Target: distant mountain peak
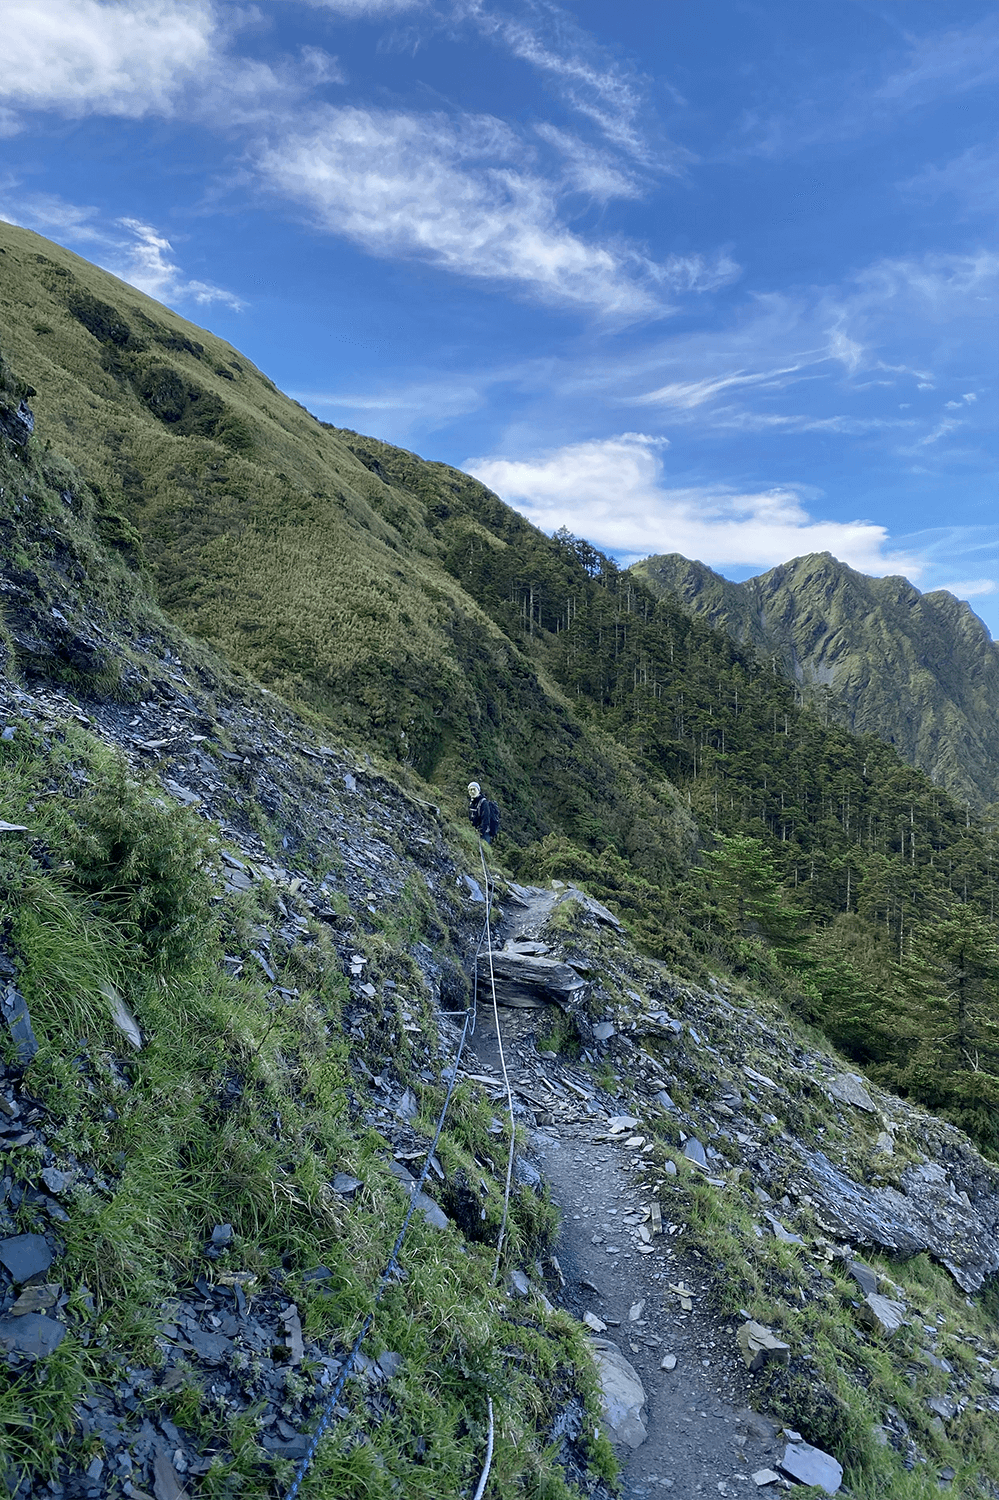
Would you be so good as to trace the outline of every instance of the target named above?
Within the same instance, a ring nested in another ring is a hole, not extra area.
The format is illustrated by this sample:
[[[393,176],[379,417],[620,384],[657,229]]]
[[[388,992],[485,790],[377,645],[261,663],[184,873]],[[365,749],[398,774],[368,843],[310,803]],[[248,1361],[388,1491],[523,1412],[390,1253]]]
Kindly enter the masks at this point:
[[[661,596],[671,595],[739,642],[776,661],[808,698],[824,688],[841,706],[846,724],[856,732],[877,734],[950,791],[977,807],[999,799],[999,648],[968,604],[943,589],[922,593],[903,575],[876,577],[861,574],[826,551],[797,557],[743,583],[730,582],[703,564],[672,553],[649,557],[631,570]]]

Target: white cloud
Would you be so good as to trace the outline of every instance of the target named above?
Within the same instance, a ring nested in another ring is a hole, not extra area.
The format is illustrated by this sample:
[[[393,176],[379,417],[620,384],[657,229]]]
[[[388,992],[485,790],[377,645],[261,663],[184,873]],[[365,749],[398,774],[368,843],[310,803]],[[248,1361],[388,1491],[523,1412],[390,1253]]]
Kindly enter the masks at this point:
[[[122,257],[114,268],[117,275],[156,299],[168,303],[193,301],[200,306],[218,302],[237,310],[243,309],[244,303],[233,294],[213,284],[194,279],[187,279],[172,258],[172,244],[151,226],[137,219],[127,218],[118,222],[133,238],[123,247]]]
[[[532,25],[522,20],[487,9],[481,0],[457,0],[454,11],[474,22],[485,36],[506,47],[514,56],[545,74],[575,111],[592,121],[610,143],[638,161],[651,162],[651,151],[639,122],[646,108],[643,88],[639,79],[616,62],[608,59],[590,36],[577,26],[569,13],[554,5],[532,8]],[[662,170],[676,170],[664,153],[655,164]]]
[[[374,19],[408,10],[424,8],[428,0],[304,0],[314,8],[331,12],[346,19]]]
[[[292,131],[259,149],[255,162],[265,184],[310,208],[322,224],[359,244],[372,255],[421,258],[449,272],[510,282],[551,303],[592,307],[608,317],[626,320],[663,313],[656,289],[647,285],[649,266],[625,246],[589,243],[559,222],[551,185],[524,165],[524,148],[506,124],[490,116],[461,117],[456,123],[442,116],[342,107],[315,115],[306,130]]]
[[[4,63],[0,75],[0,98],[9,105],[30,109],[56,108],[61,114],[76,115],[96,110],[103,114],[137,118],[152,113],[169,113],[179,92],[207,68],[215,51],[218,28],[212,7],[201,0],[131,0],[128,5],[103,3],[99,0],[8,0],[4,7]]]
[[[706,377],[696,381],[672,382],[657,389],[632,398],[629,404],[642,405],[656,405],[687,410],[703,405],[724,390],[740,386],[760,386],[774,388],[788,383],[783,377],[795,374],[802,368],[798,363],[786,367],[768,371],[752,372],[737,371],[717,378]]]
[[[172,304],[193,302],[203,306],[217,301],[239,311],[244,305],[238,297],[214,284],[187,277],[173,259],[172,243],[152,226],[136,218],[123,218],[106,225],[95,207],[74,204],[52,194],[27,194],[17,191],[15,182],[9,181],[0,187],[0,218],[55,236],[64,244],[85,246],[88,256],[109,271],[160,301]]]
[[[230,44],[237,29],[256,20],[256,12],[220,6],[212,0],[46,0],[5,0],[3,18],[3,66],[0,70],[0,135],[22,128],[18,111],[45,110],[69,117],[96,115],[135,119],[181,115],[209,123],[213,128],[250,123],[288,106],[318,84],[343,80],[337,60],[315,46],[305,46],[293,57],[278,57],[270,64],[235,55]]]
[[[608,152],[589,145],[574,134],[543,121],[534,127],[537,135],[558,151],[565,161],[564,173],[566,184],[570,189],[583,193],[601,203],[616,199],[633,199],[642,196],[643,188],[632,174],[622,169],[619,162]]]
[[[638,433],[626,433],[616,437],[572,444],[527,461],[492,457],[469,459],[463,466],[547,532],[564,525],[616,556],[632,559],[658,552],[678,552],[712,566],[749,566],[766,568],[804,554],[826,550],[860,571],[878,575],[904,570],[912,578],[918,577],[923,566],[917,556],[885,553],[890,540],[885,527],[866,521],[839,522],[816,519],[803,508],[800,492],[788,486],[744,493],[720,485],[671,487],[665,481],[661,454],[665,440]]]
[[[997,166],[995,151],[976,144],[942,165],[931,164],[918,173],[897,185],[903,197],[918,201],[934,201],[944,196],[952,197],[965,215],[986,212],[991,215],[994,209]]]
[[[975,579],[944,584],[937,586],[962,599],[989,595],[999,592],[999,584],[992,578],[979,578]]]

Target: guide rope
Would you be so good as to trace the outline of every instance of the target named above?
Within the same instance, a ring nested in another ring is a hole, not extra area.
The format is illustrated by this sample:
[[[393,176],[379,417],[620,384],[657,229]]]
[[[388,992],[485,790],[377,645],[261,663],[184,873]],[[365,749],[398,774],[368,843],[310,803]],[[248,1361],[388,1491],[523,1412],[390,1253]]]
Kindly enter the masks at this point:
[[[388,1261],[380,1277],[371,1309],[365,1317],[332,1391],[326,1402],[305,1454],[298,1465],[284,1500],[296,1500],[302,1483],[313,1462],[320,1443],[336,1413],[336,1407],[390,1281],[398,1269],[398,1257],[434,1157],[457,1081],[459,1067],[467,1039],[475,1032],[478,1005],[478,961],[484,942],[488,953],[494,1017],[510,1115],[511,1139],[501,1228],[492,1280],[496,1282],[507,1223],[515,1140],[513,1100],[503,1052],[493,969],[490,913],[491,894],[483,847],[480,839],[480,850],[485,881],[485,916],[475,955],[472,1004],[464,1013],[464,1021],[442,1108],[439,1115],[433,1140],[419,1177],[410,1189],[411,1200]],[[489,1428],[485,1464],[473,1500],[482,1500],[491,1467],[494,1439],[493,1406],[491,1396],[488,1400]]]

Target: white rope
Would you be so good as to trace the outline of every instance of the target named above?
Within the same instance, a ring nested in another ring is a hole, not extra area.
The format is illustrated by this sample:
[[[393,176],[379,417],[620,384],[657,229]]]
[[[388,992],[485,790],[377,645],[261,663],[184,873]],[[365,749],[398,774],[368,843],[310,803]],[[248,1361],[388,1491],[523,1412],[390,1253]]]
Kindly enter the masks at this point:
[[[481,1500],[488,1480],[492,1460],[494,1443],[494,1419],[492,1398],[488,1396],[489,1427],[485,1460],[483,1471],[472,1500]]]
[[[513,1097],[505,1059],[497,1001],[489,919],[491,896],[483,843],[480,837],[479,843],[486,893],[486,924],[488,940],[487,949],[493,1010],[502,1075],[506,1089],[510,1130],[510,1136],[502,1218],[492,1278],[493,1285],[498,1279],[502,1250],[507,1230],[516,1139],[516,1126]]]

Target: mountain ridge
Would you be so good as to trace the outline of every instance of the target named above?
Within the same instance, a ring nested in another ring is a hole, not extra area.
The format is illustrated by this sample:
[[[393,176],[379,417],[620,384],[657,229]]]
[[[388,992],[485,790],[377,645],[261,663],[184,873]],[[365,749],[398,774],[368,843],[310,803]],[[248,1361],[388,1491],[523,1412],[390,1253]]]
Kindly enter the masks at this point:
[[[778,661],[786,676],[814,701],[821,701],[823,688],[841,708],[848,727],[859,733],[875,733],[938,782],[977,808],[999,800],[999,648],[970,606],[943,589],[922,593],[902,576],[869,577],[825,553],[804,555],[738,584],[725,579],[704,565],[673,554],[652,555],[631,569],[660,596],[670,594],[741,642]]]

